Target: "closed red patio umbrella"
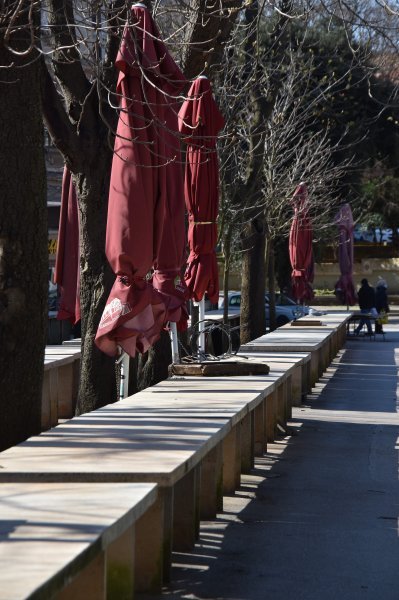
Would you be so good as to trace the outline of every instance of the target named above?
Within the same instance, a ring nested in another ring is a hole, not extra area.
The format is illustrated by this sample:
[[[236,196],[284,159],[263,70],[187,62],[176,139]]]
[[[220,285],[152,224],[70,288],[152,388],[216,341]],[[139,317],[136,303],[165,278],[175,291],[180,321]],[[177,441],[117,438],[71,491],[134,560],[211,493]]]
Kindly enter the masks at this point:
[[[289,252],[292,271],[291,277],[292,285],[292,296],[299,302],[310,301],[314,296],[313,290],[311,284],[313,280],[314,272],[314,264],[312,244],[312,227],[308,212],[308,192],[306,184],[302,182],[297,187],[293,196],[294,215],[290,230],[289,243]]]
[[[185,210],[183,172],[181,161],[180,139],[178,125],[178,112],[180,104],[170,99],[169,106],[165,107],[166,111],[165,151],[168,162],[165,173],[167,193],[166,198],[164,219],[161,239],[159,245],[159,250],[154,263],[154,274],[152,280],[153,286],[161,295],[166,308],[165,321],[170,322],[175,322],[179,330],[187,329],[188,313],[186,305],[187,297],[187,289],[182,275],[182,269],[185,262],[186,235],[185,224]]]
[[[75,189],[69,169],[65,165],[63,175],[61,201],[56,260],[54,280],[58,285],[60,293],[58,313],[57,318],[61,320],[69,319],[73,325],[80,320],[80,285],[79,250],[80,246],[79,237],[79,222],[77,198]]]
[[[190,252],[185,277],[190,297],[201,302],[206,292],[211,302],[217,302],[219,293],[218,270],[215,249],[217,238],[217,224],[219,185],[218,160],[216,149],[217,135],[224,126],[224,120],[213,97],[211,85],[206,77],[200,76],[191,85],[188,95],[179,113],[179,127],[187,145],[185,175],[185,198],[189,224],[188,238]]]
[[[148,276],[159,254],[168,193],[166,170],[170,153],[166,147],[165,133],[171,99],[177,96],[185,83],[184,77],[168,51],[149,12],[143,4],[132,5],[129,21],[125,27],[121,44],[115,65],[119,72],[117,91],[119,98],[120,112],[114,148],[109,197],[106,243],[106,255],[117,277],[108,299],[96,336],[96,345],[109,355],[117,354],[119,346],[133,357],[136,351],[145,352],[158,338],[165,320],[165,306],[161,296],[148,280]]]
[[[353,281],[354,242],[354,225],[352,212],[349,204],[345,203],[340,208],[335,218],[335,222],[339,229],[339,244],[338,248],[339,258],[338,256],[341,275],[335,286],[335,292],[344,304],[351,305],[356,304],[356,293]]]

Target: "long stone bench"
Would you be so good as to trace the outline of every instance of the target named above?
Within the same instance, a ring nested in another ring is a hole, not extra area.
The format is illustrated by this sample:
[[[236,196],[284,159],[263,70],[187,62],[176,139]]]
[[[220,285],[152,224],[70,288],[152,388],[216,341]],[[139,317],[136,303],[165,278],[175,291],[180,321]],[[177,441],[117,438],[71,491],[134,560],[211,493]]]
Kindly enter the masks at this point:
[[[325,343],[329,334],[320,334],[320,332],[304,332],[292,331],[281,332],[280,329],[260,337],[240,347],[240,352],[244,353],[259,352],[303,352],[311,354],[310,382],[312,387],[322,374],[329,361],[330,354],[329,349],[329,344]]]
[[[70,420],[3,452],[0,456],[0,481],[91,482],[152,481],[160,484],[152,528],[148,535],[158,568],[140,583],[140,589],[160,589],[163,580],[167,579],[172,549],[187,549],[193,545],[198,528],[198,514],[209,515],[220,509],[220,494],[221,486],[225,493],[233,492],[240,483],[240,473],[251,468],[254,452],[265,452],[267,436],[274,437],[275,419],[286,420],[291,399],[291,365],[287,365],[287,373],[283,370],[267,375],[249,377],[187,378],[169,380],[124,400]]]
[[[0,454],[0,482],[78,482],[115,484],[122,482],[154,482],[159,484],[158,498],[151,510],[151,525],[147,533],[147,549],[143,556],[150,554],[154,558],[149,569],[137,580],[138,591],[159,591],[163,581],[168,579],[172,550],[187,550],[194,544],[199,527],[199,518],[211,518],[222,508],[222,494],[233,493],[240,484],[240,474],[251,469],[255,455],[265,452],[267,441],[274,440],[278,424],[284,424],[289,417],[295,389],[310,363],[310,354],[304,353],[261,353],[252,359],[268,362],[270,369],[269,375],[229,377],[182,377],[170,379],[121,401],[68,421]],[[303,384],[299,383],[301,390],[305,394]]]
[[[120,600],[124,598],[133,598],[136,580],[142,578],[145,572],[154,570],[153,564],[155,557],[145,550],[148,532],[151,527],[152,509],[156,501],[157,491],[156,484],[94,483],[1,483],[0,491],[0,600],[36,600],[55,598],[59,600]]]
[[[59,418],[64,419],[71,418],[74,413],[78,391],[80,367],[80,359],[81,353],[80,348],[59,346],[46,346],[45,353],[43,386],[42,393],[42,419],[41,426],[43,431],[57,425]]]
[[[314,385],[324,372],[345,342],[346,336],[346,324],[352,313],[331,313],[320,317],[323,325],[315,327],[297,325],[293,326],[289,324],[241,346],[240,352],[244,353],[261,352],[303,352],[311,354],[310,371],[310,386]],[[314,320],[314,317],[307,316],[302,319]]]
[[[236,456],[236,460],[225,460],[223,472],[223,493],[233,493],[239,484],[240,472],[247,472],[251,469],[255,455],[262,454],[266,449],[267,440],[274,440],[277,423],[284,424],[290,415],[291,397],[291,381],[290,364],[285,371],[273,372],[268,375],[240,377],[191,377],[187,376],[169,379],[126,399],[125,406],[130,406],[135,415],[143,414],[181,418],[182,414],[194,418],[229,418],[232,429],[223,442],[223,450],[225,457],[229,454]]]
[[[274,419],[274,425],[277,421],[277,415],[279,415],[281,425],[291,416],[291,407],[296,404],[300,404],[303,397],[310,391],[309,378],[309,373],[311,356],[310,353],[269,353],[265,352],[253,353],[238,352],[231,360],[235,360],[239,359],[245,362],[251,360],[258,363],[261,362],[268,364],[270,371],[268,378],[274,381],[279,390],[275,393],[275,397],[285,396],[285,400],[278,400],[276,405]],[[230,379],[232,383],[236,379]],[[268,439],[273,439],[270,435]]]
[[[331,362],[339,348],[339,344],[342,340],[342,332],[345,328],[345,324],[350,315],[346,314],[340,317],[334,316],[336,322],[329,325],[309,328],[308,326],[301,327],[288,325],[280,328],[270,333],[264,335],[248,343],[241,346],[240,351],[245,353],[256,352],[305,352],[311,354],[310,378],[310,383],[313,386]]]
[[[331,335],[329,338],[331,349],[331,360],[335,357],[338,352],[344,345],[346,341],[346,333],[347,325],[353,313],[348,312],[337,312],[335,313],[329,313],[316,317],[310,315],[306,315],[297,320],[294,324],[290,323],[279,329],[283,331],[295,327],[295,329],[305,327],[307,331],[331,331]],[[322,324],[319,326],[309,325],[317,319]]]
[[[291,386],[291,406],[299,406],[305,399],[307,394],[311,392],[310,373],[311,357],[311,353],[302,352],[255,352],[251,350],[248,354],[244,352],[246,346],[242,346],[242,351],[238,352],[236,356],[247,356],[252,358],[257,361],[262,361],[268,364],[270,368],[270,373],[276,374],[282,372],[290,374],[292,379]]]
[[[150,417],[138,417],[130,415],[128,410],[120,402],[70,420],[3,452],[0,456],[0,481],[17,482],[25,481],[58,482],[106,482],[110,484],[121,482],[155,482],[160,484],[158,499],[154,506],[152,523],[147,532],[147,541],[153,555],[156,559],[153,563],[154,570],[139,582],[139,590],[160,590],[163,580],[167,580],[171,558],[172,542],[177,549],[181,540],[192,539],[198,512],[199,477],[201,461],[222,442],[231,429],[230,419],[214,419]],[[175,497],[175,514],[173,520],[173,510]],[[177,537],[173,541],[173,531]]]

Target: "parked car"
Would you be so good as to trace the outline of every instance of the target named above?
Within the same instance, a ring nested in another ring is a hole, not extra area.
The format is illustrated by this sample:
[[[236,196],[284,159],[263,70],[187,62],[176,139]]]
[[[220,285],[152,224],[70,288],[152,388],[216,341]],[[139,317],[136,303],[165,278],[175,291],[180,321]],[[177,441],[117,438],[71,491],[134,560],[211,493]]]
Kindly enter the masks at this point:
[[[276,295],[276,320],[277,328],[299,317],[309,313],[309,307],[295,304],[296,302],[284,294],[278,293]],[[228,295],[228,308],[229,312],[239,311],[241,303],[241,292],[235,291],[231,291]],[[266,324],[269,325],[270,318],[269,313],[269,297],[266,293],[265,299]],[[224,302],[224,296],[220,294],[218,308],[223,310]]]

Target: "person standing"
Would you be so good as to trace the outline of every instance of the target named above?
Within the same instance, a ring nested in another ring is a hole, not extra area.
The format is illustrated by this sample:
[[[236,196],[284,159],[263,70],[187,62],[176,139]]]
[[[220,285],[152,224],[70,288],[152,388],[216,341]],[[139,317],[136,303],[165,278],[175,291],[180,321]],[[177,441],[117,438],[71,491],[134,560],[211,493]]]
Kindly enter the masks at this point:
[[[358,335],[365,324],[367,327],[368,335],[372,335],[372,328],[370,319],[367,315],[371,313],[373,309],[376,310],[376,305],[375,292],[373,287],[369,285],[368,280],[364,278],[361,281],[361,286],[358,291],[358,298],[359,306],[362,316],[357,327],[354,332],[355,335]]]
[[[380,276],[376,284],[376,290],[375,294],[376,302],[376,309],[381,317],[381,313],[388,314],[389,310],[387,291],[387,286],[386,281],[382,278]],[[376,321],[376,325],[375,330],[376,333],[383,333],[383,329],[381,321]]]

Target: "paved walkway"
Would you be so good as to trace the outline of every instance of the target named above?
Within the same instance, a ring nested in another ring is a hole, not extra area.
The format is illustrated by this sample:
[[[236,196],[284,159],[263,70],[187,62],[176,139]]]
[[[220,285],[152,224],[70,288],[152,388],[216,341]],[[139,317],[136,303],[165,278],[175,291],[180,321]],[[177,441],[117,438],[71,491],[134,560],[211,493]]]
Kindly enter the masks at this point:
[[[267,454],[259,460],[252,474],[244,477],[240,490],[226,501],[226,509],[215,521],[202,524],[200,540],[192,554],[175,554],[171,586],[164,591],[161,599],[266,600],[273,597],[283,600],[399,600],[399,551],[398,528],[399,489],[398,478],[398,427],[397,396],[399,353],[399,324],[386,326],[386,341],[350,340],[301,408],[294,409],[290,435],[269,446]]]

